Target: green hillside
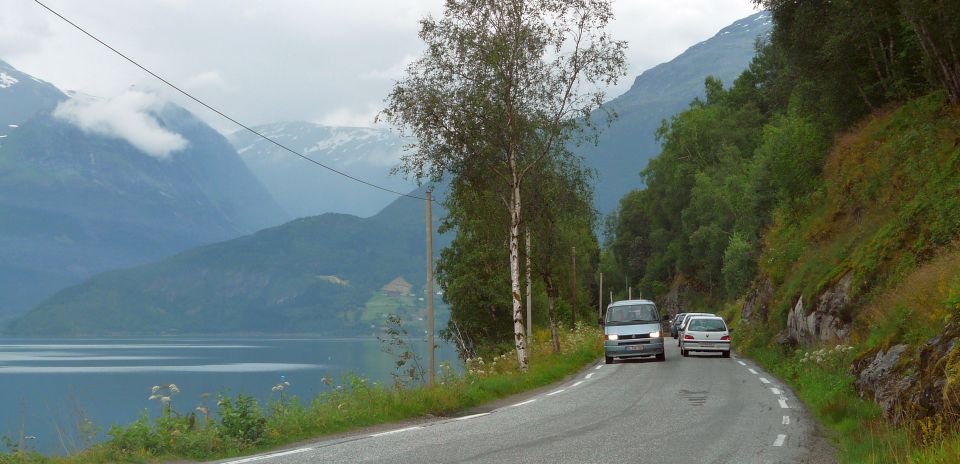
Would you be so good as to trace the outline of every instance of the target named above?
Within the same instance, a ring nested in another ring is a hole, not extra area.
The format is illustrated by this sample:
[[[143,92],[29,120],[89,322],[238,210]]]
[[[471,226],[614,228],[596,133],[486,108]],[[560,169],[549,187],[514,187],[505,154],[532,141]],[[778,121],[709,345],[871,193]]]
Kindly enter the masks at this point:
[[[585,163],[597,171],[594,205],[600,213],[607,214],[614,211],[620,198],[638,185],[640,171],[644,169],[648,161],[660,152],[660,145],[656,139],[656,133],[663,120],[687,108],[693,98],[703,96],[703,81],[708,76],[714,76],[728,85],[748,66],[755,52],[756,41],[767,37],[772,27],[769,12],[759,12],[735,22],[717,32],[714,36],[692,46],[673,59],[649,69],[637,76],[629,90],[604,105],[619,116],[601,135],[597,144],[579,147],[572,150],[584,156]]]
[[[387,312],[400,313],[416,320],[423,305],[424,268],[423,203],[415,199],[400,198],[371,219],[335,213],[300,219],[244,237],[191,250],[158,262],[130,269],[107,272],[74,287],[59,292],[10,325],[9,332],[18,335],[72,335],[209,333],[324,333],[329,334],[370,333],[370,324]],[[399,276],[410,284],[410,295],[380,290]]]
[[[775,22],[771,38],[729,90],[708,78],[705,97],[671,119],[662,130],[663,151],[643,172],[644,187],[625,195],[609,228],[610,240],[601,262],[607,278],[637,282],[645,295],[653,294],[669,312],[699,310],[720,313],[735,326],[734,347],[789,383],[838,445],[842,462],[956,462],[960,448],[960,154],[960,58],[942,52],[960,46],[955,22],[960,6],[947,2],[797,2],[765,0]]]

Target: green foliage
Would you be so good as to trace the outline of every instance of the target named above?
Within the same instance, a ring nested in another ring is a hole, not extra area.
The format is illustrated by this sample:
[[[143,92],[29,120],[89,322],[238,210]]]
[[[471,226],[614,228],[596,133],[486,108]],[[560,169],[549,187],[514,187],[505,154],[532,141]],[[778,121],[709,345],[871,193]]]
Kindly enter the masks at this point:
[[[265,439],[266,425],[267,421],[261,414],[257,401],[252,397],[239,393],[235,400],[221,395],[218,401],[219,414],[222,418],[217,430],[225,437],[235,440],[239,449],[243,449],[259,445]]]
[[[414,351],[414,347],[407,340],[408,334],[401,317],[394,314],[389,314],[386,319],[386,324],[383,330],[383,334],[377,336],[382,351],[394,357],[396,370],[390,373],[394,380],[394,386],[398,389],[422,383],[424,379],[424,370],[421,364],[420,356]]]
[[[722,270],[727,295],[740,295],[746,290],[756,274],[755,256],[757,247],[743,238],[738,234],[734,234],[730,239],[724,252]]]

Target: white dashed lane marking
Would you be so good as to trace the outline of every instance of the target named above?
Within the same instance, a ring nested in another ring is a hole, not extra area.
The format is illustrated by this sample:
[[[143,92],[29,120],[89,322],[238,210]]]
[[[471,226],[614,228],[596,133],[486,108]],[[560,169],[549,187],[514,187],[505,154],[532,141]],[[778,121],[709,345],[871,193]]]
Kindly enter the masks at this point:
[[[787,436],[784,434],[779,434],[773,444],[774,447],[782,447],[784,443]]]
[[[590,373],[585,376],[586,379],[590,379],[594,374],[595,373]]]
[[[546,394],[546,396],[550,396],[558,394],[565,391],[565,389],[560,389],[555,391],[554,391],[550,393]]]
[[[762,383],[767,384],[772,383],[769,380],[763,377],[760,377],[759,379]]]
[[[788,416],[783,416],[782,424],[785,425],[789,425],[790,423],[790,417]]]
[[[575,387],[583,383],[585,381],[579,381],[571,385],[571,388]]]
[[[782,392],[779,389],[775,388],[770,388],[771,392],[775,395],[776,395],[780,396]]]
[[[370,437],[377,437],[389,435],[417,429],[422,428],[419,426],[413,426],[411,427],[403,428],[375,434],[371,434]]]
[[[302,453],[311,451],[315,448],[302,448],[288,451],[252,457],[233,461],[229,461],[229,462],[225,464],[237,464],[253,462],[284,456]]]
[[[595,370],[598,370],[603,367],[603,365],[599,365],[595,367]]]
[[[532,403],[536,401],[536,399],[531,399],[526,401],[525,401],[511,405],[510,407],[514,407],[521,406]]]
[[[757,375],[758,373],[758,372],[751,368],[748,369],[752,374]]]
[[[459,421],[466,420],[475,418],[483,416],[490,414],[489,412],[485,413],[481,413],[455,418],[452,420]]]
[[[789,407],[786,402],[786,398],[782,398],[778,400],[778,401],[782,409],[789,409]]]
[[[744,366],[746,366],[746,363],[743,362],[738,360],[737,362],[741,365]]]

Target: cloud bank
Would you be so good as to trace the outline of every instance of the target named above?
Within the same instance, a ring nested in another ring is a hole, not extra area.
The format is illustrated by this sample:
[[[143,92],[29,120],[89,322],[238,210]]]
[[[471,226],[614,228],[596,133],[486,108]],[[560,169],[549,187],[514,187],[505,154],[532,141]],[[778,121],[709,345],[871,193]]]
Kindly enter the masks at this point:
[[[74,124],[85,132],[92,133],[124,140],[143,152],[158,159],[169,159],[172,153],[185,148],[189,143],[181,135],[161,127],[150,111],[161,108],[163,103],[158,96],[133,90],[128,91],[112,99],[72,98],[58,105],[53,114],[56,117]]]

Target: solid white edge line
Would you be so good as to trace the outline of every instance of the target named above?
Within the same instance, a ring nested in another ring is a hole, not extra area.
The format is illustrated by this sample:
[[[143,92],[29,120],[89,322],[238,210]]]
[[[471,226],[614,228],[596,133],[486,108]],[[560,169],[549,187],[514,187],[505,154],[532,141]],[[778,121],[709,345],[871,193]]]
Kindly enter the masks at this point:
[[[557,394],[558,394],[565,391],[565,389],[561,389],[554,391],[550,393],[547,393],[546,396],[551,396]]]
[[[781,395],[781,391],[779,389],[770,387],[770,389],[773,394],[779,396]]]
[[[746,363],[743,362],[738,360],[737,362],[741,365],[744,366],[746,366]]]
[[[769,380],[763,377],[760,377],[759,379],[762,383],[767,384],[772,383]]]
[[[777,439],[773,442],[773,446],[783,446],[783,442],[787,440],[787,436],[781,433],[781,434],[777,435]]]
[[[590,373],[585,376],[585,379],[590,379],[594,374],[595,373]]]
[[[369,435],[371,437],[377,437],[389,435],[398,433],[412,430],[422,428],[419,426],[413,426],[411,427],[403,428]]]
[[[488,412],[484,413],[480,413],[461,417],[455,418],[452,420],[459,421],[466,420],[484,416],[489,414],[491,413]]]
[[[758,375],[758,372],[751,368],[748,369],[752,374],[757,375]]]
[[[603,365],[599,365],[595,367],[595,370],[598,370],[603,367]]]
[[[779,403],[781,408],[784,409],[789,409],[789,407],[787,404],[785,399],[782,398],[778,400]]]
[[[536,401],[536,399],[531,399],[529,400],[514,404],[508,407],[515,407],[524,405],[532,403]]]
[[[790,417],[785,415],[783,418],[782,425],[789,425],[790,423]]]
[[[229,461],[224,464],[238,464],[252,462],[283,456],[302,453],[314,450],[314,448],[302,448],[298,449],[282,452],[269,454],[265,455],[261,455],[243,459],[233,461]]]
[[[578,381],[570,386],[572,387],[571,388],[575,387],[583,383],[584,381],[580,380],[582,381]]]

